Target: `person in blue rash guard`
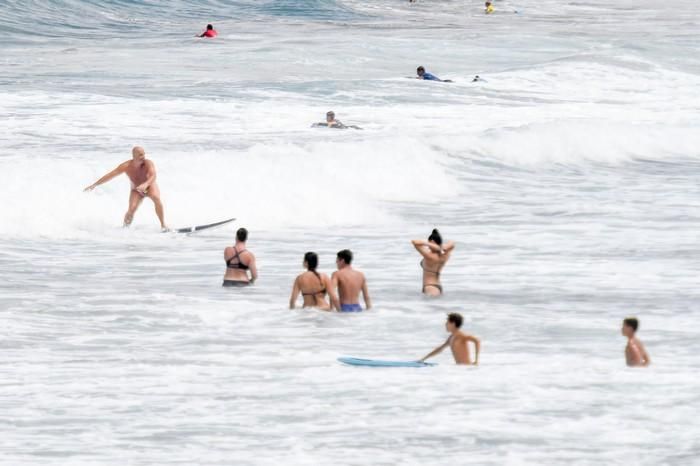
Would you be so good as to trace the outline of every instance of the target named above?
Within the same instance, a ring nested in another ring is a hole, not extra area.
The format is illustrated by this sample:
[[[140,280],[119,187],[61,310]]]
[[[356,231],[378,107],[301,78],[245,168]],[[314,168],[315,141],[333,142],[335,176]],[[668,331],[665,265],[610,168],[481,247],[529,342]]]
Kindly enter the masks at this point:
[[[417,68],[417,79],[428,80],[432,81],[445,82],[452,82],[449,80],[443,80],[432,74],[425,71],[425,69],[422,65]]]

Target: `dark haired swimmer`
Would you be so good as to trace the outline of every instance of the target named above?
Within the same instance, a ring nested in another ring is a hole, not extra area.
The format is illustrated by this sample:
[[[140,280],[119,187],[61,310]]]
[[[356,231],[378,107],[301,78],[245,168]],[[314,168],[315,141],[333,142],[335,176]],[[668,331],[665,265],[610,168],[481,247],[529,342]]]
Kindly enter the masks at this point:
[[[425,295],[432,296],[438,296],[442,295],[443,291],[440,281],[440,275],[442,270],[449,259],[455,246],[453,242],[449,240],[443,247],[443,241],[438,229],[433,229],[427,241],[421,240],[413,240],[412,243],[415,249],[424,257],[420,264],[423,270],[423,284],[422,291]]]
[[[344,125],[341,121],[336,119],[334,111],[328,111],[326,115],[326,122],[321,122],[313,124],[312,127],[323,127],[339,129],[349,129],[347,128],[356,129],[363,129],[359,127],[354,125]]]
[[[236,244],[232,247],[226,247],[224,251],[224,258],[226,265],[226,270],[222,286],[227,287],[235,287],[246,286],[254,283],[258,276],[255,255],[246,249],[246,243],[248,235],[248,231],[244,228],[239,228],[236,234]],[[250,270],[250,278],[248,273]]]
[[[307,270],[296,277],[290,299],[290,309],[294,309],[300,293],[303,297],[303,307],[314,307],[326,311],[332,311],[331,303],[337,301],[334,294],[331,281],[327,275],[318,273],[316,269],[318,265],[318,255],[313,252],[307,252],[304,257],[303,265]],[[325,298],[327,294],[332,297],[330,304]]]
[[[478,365],[480,350],[480,340],[476,337],[464,333],[460,331],[463,321],[463,317],[457,313],[450,313],[445,324],[446,329],[451,335],[443,344],[432,351],[419,361],[422,362],[438,354],[449,346],[451,350],[456,363],[467,365]],[[475,358],[473,364],[471,361],[469,346],[469,342],[473,343],[475,347]]]
[[[152,161],[146,159],[146,154],[144,149],[138,145],[132,148],[132,159],[124,162],[92,184],[84,189],[84,191],[91,191],[96,187],[111,180],[121,174],[126,174],[131,182],[131,190],[129,200],[129,205],[123,221],[124,226],[129,226],[132,222],[134,214],[140,205],[144,197],[148,197],[153,201],[156,213],[160,222],[163,231],[168,231],[164,221],[164,211],[160,196],[160,192],[156,180],[156,171],[155,166]]]
[[[338,289],[339,298],[335,299],[334,307],[342,312],[358,312],[363,310],[359,303],[359,295],[362,291],[366,309],[371,309],[371,302],[365,277],[363,273],[353,269],[351,265],[354,256],[350,250],[345,249],[338,252],[336,262],[338,270],[332,274],[332,289]]]
[[[423,66],[419,66],[416,71],[417,75],[416,79],[443,82],[453,82],[450,80],[443,80],[432,74],[425,71],[425,69]]]
[[[218,33],[215,29],[214,29],[212,24],[208,24],[205,31],[197,37],[204,38],[212,38],[217,37]]]
[[[635,336],[639,326],[639,322],[637,318],[631,317],[623,320],[623,323],[621,331],[622,335],[628,338],[628,342],[625,351],[626,362],[629,367],[647,367],[650,363],[650,358],[640,340]]]

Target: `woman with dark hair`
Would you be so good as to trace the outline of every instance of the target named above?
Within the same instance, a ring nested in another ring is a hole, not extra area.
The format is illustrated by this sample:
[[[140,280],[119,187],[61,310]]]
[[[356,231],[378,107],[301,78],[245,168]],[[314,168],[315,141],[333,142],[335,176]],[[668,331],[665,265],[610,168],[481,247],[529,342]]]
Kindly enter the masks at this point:
[[[244,228],[240,228],[236,234],[236,242],[234,246],[225,248],[224,253],[224,258],[226,265],[226,270],[223,283],[223,287],[236,287],[251,285],[258,277],[256,263],[254,254],[246,249],[246,243],[248,235],[248,231]],[[250,270],[250,278],[248,273]]]
[[[443,268],[449,259],[452,252],[455,246],[453,242],[449,241],[443,245],[442,237],[437,229],[433,229],[428,241],[420,240],[413,240],[412,243],[415,249],[424,257],[420,264],[423,270],[423,284],[422,293],[428,296],[438,296],[442,295],[443,291],[440,281],[440,275]]]
[[[331,282],[328,276],[317,272],[318,260],[318,255],[313,252],[307,252],[304,257],[303,265],[307,270],[296,277],[289,303],[291,309],[295,308],[297,297],[301,294],[303,298],[303,307],[314,307],[326,311],[331,311],[331,303],[335,303],[337,300],[334,296]],[[330,304],[326,299],[326,293],[332,299]]]

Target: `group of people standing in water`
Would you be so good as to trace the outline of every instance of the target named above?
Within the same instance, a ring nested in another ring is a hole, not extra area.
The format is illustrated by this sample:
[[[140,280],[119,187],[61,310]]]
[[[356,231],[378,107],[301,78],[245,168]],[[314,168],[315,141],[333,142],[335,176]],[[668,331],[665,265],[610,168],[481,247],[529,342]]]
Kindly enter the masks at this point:
[[[307,252],[303,259],[303,265],[306,270],[295,278],[289,303],[290,308],[295,308],[300,294],[303,300],[302,307],[315,308],[325,311],[358,312],[364,310],[360,304],[360,293],[364,300],[366,310],[372,307],[365,275],[352,267],[353,253],[347,249],[337,252],[336,263],[337,269],[330,277],[318,271],[319,257],[315,252]],[[132,159],[124,162],[84,189],[90,191],[122,174],[126,174],[131,184],[128,209],[124,217],[124,226],[128,227],[143,199],[147,196],[152,200],[163,231],[168,231],[164,218],[164,210],[156,180],[156,168],[152,161],[146,159],[146,152],[142,147],[136,146],[132,150]],[[413,239],[412,244],[422,258],[420,264],[423,272],[422,291],[424,295],[435,297],[442,295],[441,274],[455,247],[453,240],[445,242],[437,229],[433,229],[427,240]],[[256,256],[247,248],[248,232],[245,228],[238,228],[235,244],[224,249],[224,259],[226,266],[223,287],[244,287],[253,284],[258,278]],[[478,364],[480,345],[478,338],[464,333],[460,330],[463,320],[461,315],[454,313],[449,315],[445,326],[450,335],[446,342],[424,357],[422,361],[439,353],[449,346],[457,364]],[[643,345],[636,336],[639,323],[635,317],[623,320],[622,333],[628,340],[625,350],[626,363],[630,366],[649,366],[650,359]],[[476,355],[472,363],[469,351],[469,342],[474,343]]]
[[[301,295],[303,307],[316,308],[323,311],[358,312],[364,310],[360,304],[360,294],[367,310],[372,306],[365,275],[352,267],[353,253],[348,249],[343,249],[336,254],[336,270],[330,277],[318,271],[319,257],[316,252],[306,252],[303,258],[303,267],[307,270],[295,277],[289,302],[289,307],[294,310]],[[440,275],[455,247],[454,242],[450,241],[444,244],[439,231],[434,228],[427,240],[413,240],[412,244],[422,257],[420,264],[423,270],[423,281],[422,292],[428,296],[440,296],[443,292]],[[258,274],[255,255],[247,248],[248,230],[240,227],[236,233],[235,245],[224,248],[224,259],[226,266],[222,287],[244,287],[252,284],[258,279]]]

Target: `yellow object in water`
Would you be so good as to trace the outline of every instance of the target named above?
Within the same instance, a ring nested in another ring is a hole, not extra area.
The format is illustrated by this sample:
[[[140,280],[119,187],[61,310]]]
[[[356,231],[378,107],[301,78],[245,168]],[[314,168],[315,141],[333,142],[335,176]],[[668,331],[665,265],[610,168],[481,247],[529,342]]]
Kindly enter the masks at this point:
[[[493,6],[492,5],[488,5],[486,8],[485,12],[486,14],[490,14],[494,12],[495,11]]]

